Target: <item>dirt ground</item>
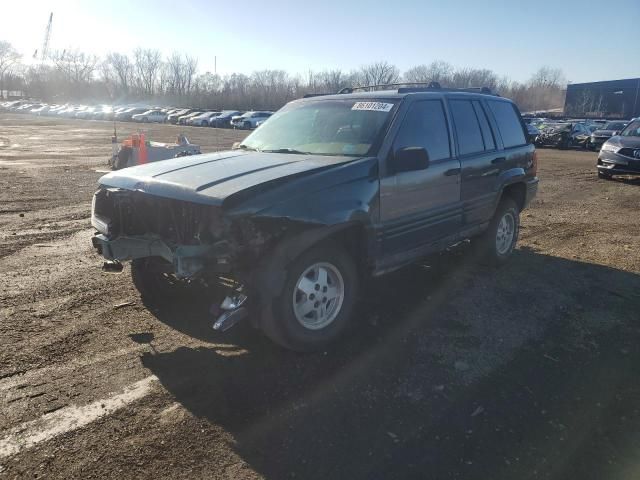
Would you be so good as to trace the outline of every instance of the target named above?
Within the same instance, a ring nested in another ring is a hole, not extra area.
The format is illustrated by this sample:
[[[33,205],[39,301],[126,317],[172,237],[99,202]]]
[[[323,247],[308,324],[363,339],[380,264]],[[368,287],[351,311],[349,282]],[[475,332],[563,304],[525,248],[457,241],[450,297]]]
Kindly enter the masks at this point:
[[[131,283],[127,267],[122,274],[102,273],[100,258],[91,251],[90,201],[109,154],[112,123],[42,118],[0,113],[0,478],[124,478],[409,479],[638,479],[640,470],[640,180],[597,180],[594,152],[539,150],[540,191],[531,208],[523,212],[520,244],[510,264],[498,270],[480,266],[464,245],[424,265],[411,267],[371,282],[361,301],[353,330],[330,351],[307,356],[281,350],[244,323],[223,335],[212,330],[207,301],[151,311],[142,304]],[[245,135],[239,131],[151,125],[149,138],[166,142],[182,131],[205,152],[226,148]],[[137,127],[121,124],[121,137]]]

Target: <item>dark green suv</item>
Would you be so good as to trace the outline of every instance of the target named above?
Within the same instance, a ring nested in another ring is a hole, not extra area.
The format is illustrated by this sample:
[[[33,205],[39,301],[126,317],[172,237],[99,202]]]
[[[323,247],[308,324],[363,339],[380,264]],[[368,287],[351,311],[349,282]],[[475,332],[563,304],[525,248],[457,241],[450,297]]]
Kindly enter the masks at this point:
[[[245,316],[278,344],[296,350],[318,350],[339,335],[349,323],[363,276],[384,274],[466,239],[474,238],[489,261],[499,264],[509,259],[518,238],[519,215],[537,192],[535,147],[529,143],[516,105],[484,90],[450,90],[434,85],[378,90],[368,87],[357,93],[351,88],[339,94],[317,95],[288,103],[232,151],[185,157],[121,170],[103,176],[94,198],[92,222],[97,231],[92,243],[111,267],[120,268],[120,261],[132,260],[133,281],[147,301],[171,299],[175,292],[200,281],[210,284],[224,276],[229,289],[215,317],[214,328],[224,330]]]

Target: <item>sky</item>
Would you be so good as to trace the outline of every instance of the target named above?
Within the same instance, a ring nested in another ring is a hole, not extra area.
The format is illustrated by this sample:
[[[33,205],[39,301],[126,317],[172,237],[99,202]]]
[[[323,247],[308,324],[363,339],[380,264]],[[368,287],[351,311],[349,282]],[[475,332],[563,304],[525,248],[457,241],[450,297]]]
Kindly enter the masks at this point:
[[[111,51],[132,52],[136,47],[155,48],[167,55],[175,51],[187,53],[199,59],[199,72],[214,71],[214,56],[218,74],[245,73],[263,69],[282,69],[294,74],[338,68],[348,71],[371,62],[386,60],[403,71],[413,66],[442,59],[457,67],[487,68],[516,81],[526,81],[536,69],[544,65],[562,69],[567,80],[571,83],[640,77],[640,0],[555,0],[411,0],[378,2],[357,0],[311,2],[283,0],[183,0],[179,2],[166,0],[22,0],[17,2],[3,1],[0,10],[0,40],[10,41],[29,61],[35,50],[41,48],[49,13],[54,13],[50,44],[50,50],[71,48],[102,55]]]

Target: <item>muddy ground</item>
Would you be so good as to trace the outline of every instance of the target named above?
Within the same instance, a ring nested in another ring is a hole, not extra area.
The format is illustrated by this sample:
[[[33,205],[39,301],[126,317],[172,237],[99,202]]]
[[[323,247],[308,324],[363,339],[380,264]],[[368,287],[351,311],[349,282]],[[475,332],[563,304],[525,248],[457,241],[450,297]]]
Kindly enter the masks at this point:
[[[133,289],[127,268],[122,274],[103,273],[90,245],[90,199],[109,155],[112,123],[44,118],[0,113],[0,478],[147,478],[388,479],[392,478],[527,479],[638,479],[640,470],[640,180],[598,181],[594,171],[595,152],[539,150],[540,192],[523,216],[520,243],[511,263],[499,270],[480,266],[464,246],[429,262],[373,281],[361,300],[353,331],[330,351],[307,356],[281,350],[244,324],[223,335],[211,330],[207,301],[149,311]],[[238,131],[152,125],[149,137],[164,142],[183,131],[206,152],[226,148],[245,135]],[[136,128],[131,124],[120,125],[121,136]]]

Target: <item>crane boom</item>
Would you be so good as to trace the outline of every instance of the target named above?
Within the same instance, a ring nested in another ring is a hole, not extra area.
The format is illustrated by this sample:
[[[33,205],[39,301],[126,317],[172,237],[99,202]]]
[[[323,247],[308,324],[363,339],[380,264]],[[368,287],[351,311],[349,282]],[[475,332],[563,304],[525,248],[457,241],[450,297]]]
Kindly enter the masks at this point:
[[[49,45],[51,33],[52,26],[53,12],[51,12],[49,18],[45,33],[45,35],[43,43],[40,54],[41,54],[41,61],[45,61],[48,55]]]

